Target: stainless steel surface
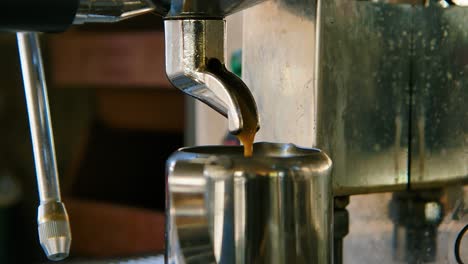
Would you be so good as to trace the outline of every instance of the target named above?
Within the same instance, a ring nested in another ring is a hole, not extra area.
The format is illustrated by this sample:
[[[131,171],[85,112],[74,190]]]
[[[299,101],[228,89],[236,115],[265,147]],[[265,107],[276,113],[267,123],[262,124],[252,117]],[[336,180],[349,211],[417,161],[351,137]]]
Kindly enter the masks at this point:
[[[169,263],[331,263],[332,236],[332,209],[331,180],[329,176],[332,161],[322,152],[315,149],[303,149],[290,144],[256,143],[253,158],[244,158],[242,147],[198,147],[182,149],[172,155],[168,162],[168,239],[167,246]]]
[[[46,84],[45,79],[39,42],[37,33],[17,33],[17,38],[22,72],[30,127],[40,202],[38,217],[38,227],[40,242],[49,259],[54,260],[60,260],[68,256],[71,236],[67,213],[61,200],[58,176],[56,163],[52,127],[50,118]]]
[[[156,13],[169,19],[222,19],[229,15],[265,1],[266,0],[153,0],[80,0],[79,8],[75,19],[74,24],[93,23],[108,23],[117,22],[127,18],[142,14],[151,11]]]
[[[328,153],[334,162],[333,178],[335,194],[342,195],[407,189],[410,180],[414,188],[435,187],[468,181],[467,142],[467,105],[462,103],[467,95],[467,90],[462,88],[467,69],[464,63],[467,10],[458,7],[442,8],[436,4],[429,6],[392,5],[366,2],[337,0],[318,3],[308,0],[294,1],[280,0],[263,3],[244,12],[244,45],[243,76],[257,103],[263,128],[259,131],[258,140],[295,143],[302,146],[316,146]],[[424,167],[424,174],[418,171]]]
[[[468,118],[466,79],[468,67],[467,54],[467,10],[459,7],[442,8],[437,2],[424,6],[398,5],[343,0],[321,1],[301,1],[278,0],[265,3],[244,11],[243,76],[257,103],[262,123],[257,139],[278,142],[291,142],[304,146],[317,146],[330,155],[334,163],[333,176],[333,195],[343,195],[412,189],[447,188],[462,189],[461,193],[448,191],[441,201],[448,212],[453,206],[453,201],[466,201],[466,184],[468,180],[467,122]],[[387,218],[387,203],[369,196],[350,208],[350,234],[344,238],[344,263],[395,263],[391,245],[392,227]],[[437,231],[436,257],[437,263],[453,263],[453,235],[461,224],[447,215]],[[423,246],[422,251],[436,249]],[[374,209],[367,205],[372,202]]]
[[[365,2],[351,2],[338,0],[323,2],[320,19],[322,24],[321,47],[319,62],[318,88],[319,115],[317,123],[317,145],[329,154],[336,165],[334,172],[334,190],[336,194],[351,194],[403,190],[407,188],[409,171],[408,165],[410,109],[411,70],[412,7],[408,5],[390,5]]]
[[[440,7],[447,8],[451,6],[459,6],[464,7],[468,6],[468,1],[466,0],[372,0],[372,2],[376,3],[397,4],[419,5],[421,5],[427,7],[435,4],[439,6]]]
[[[461,182],[468,183],[468,104],[468,33],[468,9],[459,7],[444,9],[436,5],[432,5],[426,8],[415,8],[413,19],[418,26],[414,28],[413,75],[413,97],[411,131],[410,184],[412,188],[428,188]]]
[[[116,22],[153,11],[156,7],[151,0],[80,0],[78,10],[73,23],[75,24],[92,23],[112,23]],[[160,8],[155,11],[164,12]]]
[[[244,11],[243,52],[242,78],[252,92],[258,107],[262,128],[257,135],[257,140],[273,142],[289,142],[302,146],[312,147],[316,145],[318,98],[315,73],[317,56],[317,25],[316,14],[317,6],[315,1],[306,0],[292,1],[284,0],[280,1],[268,1]]]
[[[162,255],[136,257],[130,258],[123,258],[101,259],[85,259],[75,260],[65,261],[62,263],[73,264],[164,264],[164,255],[160,254]]]
[[[409,65],[408,60],[409,36],[403,35],[409,19],[405,12],[406,7],[377,5],[372,3],[340,0],[317,2],[308,0],[294,1],[281,0],[268,2],[244,11],[244,53],[243,68],[244,80],[252,91],[258,106],[263,128],[258,133],[258,140],[278,142],[290,142],[303,146],[316,146],[328,153],[334,162],[333,178],[335,194],[340,195],[382,190],[397,190],[407,188],[407,153],[408,93]],[[398,42],[387,41],[398,37]]]
[[[175,87],[203,102],[228,118],[229,130],[233,133],[238,133],[245,127],[244,120],[253,120],[258,125],[258,115],[255,102],[249,90],[239,78],[225,68],[224,59],[225,20],[165,20],[166,46],[166,68],[167,76]]]
[[[242,10],[264,1],[266,0],[171,0],[171,7],[170,11],[167,15],[168,18],[175,19],[186,18],[201,19],[199,18],[207,19],[211,19],[215,18],[219,19],[223,18],[228,15]]]

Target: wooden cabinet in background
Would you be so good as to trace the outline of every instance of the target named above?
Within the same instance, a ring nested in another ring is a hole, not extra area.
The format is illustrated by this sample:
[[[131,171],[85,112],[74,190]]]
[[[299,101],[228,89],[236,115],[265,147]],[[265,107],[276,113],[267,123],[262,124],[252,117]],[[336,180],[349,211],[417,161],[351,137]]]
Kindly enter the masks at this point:
[[[170,132],[183,133],[184,129],[185,112],[184,97],[183,93],[174,88],[165,90],[146,90],[142,89],[134,90],[112,90],[104,89],[98,90],[96,94],[97,104],[97,115],[107,126],[115,128],[122,128],[136,130]]]
[[[56,87],[79,87],[110,88],[123,87],[168,89],[172,87],[165,76],[164,42],[164,33],[156,31],[138,32],[91,32],[72,31],[48,36],[49,68],[51,70],[50,83]]]

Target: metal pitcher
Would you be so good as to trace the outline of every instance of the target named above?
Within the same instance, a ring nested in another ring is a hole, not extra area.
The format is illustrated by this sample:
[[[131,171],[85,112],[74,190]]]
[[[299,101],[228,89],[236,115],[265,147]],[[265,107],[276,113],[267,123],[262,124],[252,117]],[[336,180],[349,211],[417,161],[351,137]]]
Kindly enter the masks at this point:
[[[184,148],[174,153],[167,162],[167,227],[166,263],[273,263],[332,263],[332,196],[330,172],[332,163],[326,154],[319,150],[300,148],[292,144],[255,143],[253,157],[244,158],[242,147],[213,146]]]

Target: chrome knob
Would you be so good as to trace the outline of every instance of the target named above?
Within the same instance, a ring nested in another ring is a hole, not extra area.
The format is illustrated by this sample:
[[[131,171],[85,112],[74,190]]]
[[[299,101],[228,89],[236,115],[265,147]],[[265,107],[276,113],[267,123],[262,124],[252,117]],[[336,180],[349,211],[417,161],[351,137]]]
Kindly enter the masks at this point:
[[[64,204],[61,202],[48,202],[39,206],[38,211],[38,230],[40,243],[49,260],[56,261],[65,259],[69,254],[71,242],[71,234],[68,216]]]

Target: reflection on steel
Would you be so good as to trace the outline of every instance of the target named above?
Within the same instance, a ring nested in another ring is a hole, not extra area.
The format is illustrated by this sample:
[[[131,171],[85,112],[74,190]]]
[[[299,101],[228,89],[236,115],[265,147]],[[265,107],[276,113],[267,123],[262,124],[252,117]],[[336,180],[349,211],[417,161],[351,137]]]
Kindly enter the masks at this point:
[[[303,149],[290,144],[256,143],[254,156],[250,158],[243,157],[243,147],[198,147],[182,149],[175,153],[168,161],[168,195],[169,199],[168,240],[167,246],[169,263],[330,263],[333,237],[330,229],[332,225],[332,211],[331,180],[329,176],[331,161],[323,152],[313,149]]]
[[[218,19],[223,18],[228,15],[242,10],[264,1],[266,0],[172,0],[170,12],[168,13],[167,17],[172,19],[177,18],[192,18],[196,19],[200,18],[209,19],[217,18]]]
[[[408,15],[410,8],[344,0],[324,1],[318,6],[314,5],[315,1],[305,0],[295,1],[281,0],[263,3],[244,12],[244,58],[243,77],[257,101],[262,127],[258,134],[258,140],[278,142],[290,142],[303,146],[317,146],[329,154],[334,163],[333,178],[335,195],[342,195],[379,191],[404,190],[407,184],[407,151],[408,95],[409,65],[407,55],[410,46],[409,32],[404,33],[410,19]]]
[[[414,28],[413,47],[413,91],[414,103],[412,111],[411,142],[411,173],[410,182],[411,188],[429,188],[462,182],[468,183],[468,103],[468,56],[468,9],[457,7],[446,9],[433,5],[426,8],[419,8],[414,12],[413,19],[418,26]]]
[[[442,188],[451,185],[455,190],[468,183],[468,96],[467,82],[468,70],[468,9],[457,7],[443,8],[432,0],[429,6],[393,5],[363,1],[332,0],[328,1],[294,0],[278,0],[263,3],[244,12],[243,78],[256,99],[262,123],[257,139],[276,142],[291,142],[304,146],[316,146],[329,154],[334,163],[332,175],[334,196],[415,189]],[[371,229],[368,215],[386,215],[386,209],[376,210],[361,205],[351,208],[351,228],[344,245],[344,263],[392,263],[392,257],[381,253],[389,252],[391,231],[380,226]],[[403,206],[413,211],[409,220],[417,225],[429,220],[440,222],[443,211],[440,203],[432,201],[416,209],[412,201],[404,201]],[[453,255],[453,248],[440,247],[446,242],[439,239],[437,253],[433,242],[445,234],[432,228],[428,244],[417,240],[417,245],[404,245],[409,247],[421,246],[416,253],[433,255],[439,263],[448,254]],[[463,190],[461,193],[447,192],[448,200],[463,199]],[[362,227],[372,238],[367,240],[355,230]],[[368,253],[358,257],[354,252],[368,248]],[[352,218],[359,213],[366,216],[360,219]]]
[[[73,23],[75,24],[92,23],[112,23],[116,22],[153,11],[155,7],[151,0],[80,0],[78,10]]]
[[[280,0],[263,3],[244,12],[244,57],[243,78],[256,99],[263,127],[258,134],[258,140],[278,142],[291,142],[304,146],[316,146],[328,153],[334,162],[333,178],[335,195],[344,195],[406,189],[411,181],[411,188],[435,187],[468,181],[468,122],[468,107],[462,103],[468,99],[467,90],[462,88],[467,71],[465,53],[468,10],[456,7],[445,9],[434,4],[428,7],[339,0],[325,1],[314,7],[314,1],[304,0],[296,1]]]
[[[166,68],[167,74],[172,84],[186,93],[205,103],[228,118],[229,130],[233,133],[239,133],[244,127],[243,120],[254,120],[258,128],[258,116],[255,102],[249,90],[241,80],[234,74],[226,70],[224,64],[224,52],[225,24],[224,20],[165,20],[166,46]]]
[[[38,213],[38,229],[40,242],[48,258],[52,260],[61,260],[68,256],[71,240],[71,235],[68,218],[64,205],[61,201],[54,147],[52,128],[50,118],[47,92],[38,37],[37,33],[18,33],[17,38],[27,106],[35,164],[40,202]]]
[[[408,130],[410,119],[410,70],[412,9],[409,5],[376,4],[368,2],[347,2],[343,0],[323,1],[321,21],[322,25],[320,61],[319,67],[320,77],[317,87],[321,104],[319,111],[317,145],[329,153],[336,166],[334,172],[334,186],[336,193],[352,194],[402,190],[406,189],[408,184],[409,135]],[[361,48],[366,45],[366,50]]]
[[[151,11],[170,19],[221,19],[229,15],[265,1],[266,0],[173,0],[79,0],[79,8],[75,19],[74,24],[80,24],[89,22],[108,23],[115,22]]]
[[[436,4],[441,7],[448,8],[446,7],[454,6],[467,7],[468,5],[468,0],[358,0],[361,1],[370,1],[375,3],[396,4],[420,5],[422,5],[426,7],[432,6]]]

